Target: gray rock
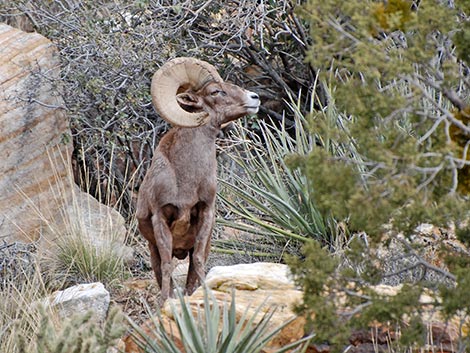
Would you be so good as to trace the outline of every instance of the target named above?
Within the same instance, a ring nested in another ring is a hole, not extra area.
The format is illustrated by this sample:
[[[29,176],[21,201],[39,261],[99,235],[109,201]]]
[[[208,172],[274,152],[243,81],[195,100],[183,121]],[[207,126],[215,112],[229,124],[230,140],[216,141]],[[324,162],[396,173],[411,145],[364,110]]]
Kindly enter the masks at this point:
[[[45,305],[58,310],[59,317],[68,318],[76,314],[84,314],[90,310],[92,310],[97,320],[105,321],[110,302],[110,295],[101,282],[95,282],[97,283],[84,284],[80,284],[66,289],[62,291],[58,291],[49,296],[44,302]]]

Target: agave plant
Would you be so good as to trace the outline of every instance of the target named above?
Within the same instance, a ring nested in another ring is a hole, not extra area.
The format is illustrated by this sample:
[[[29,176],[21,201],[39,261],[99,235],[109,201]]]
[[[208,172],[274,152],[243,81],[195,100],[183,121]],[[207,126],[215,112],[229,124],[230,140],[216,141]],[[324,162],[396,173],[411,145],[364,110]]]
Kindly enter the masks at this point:
[[[279,124],[259,120],[259,128],[256,133],[239,126],[234,129],[235,140],[243,141],[246,148],[240,149],[234,148],[229,153],[230,158],[235,161],[242,173],[225,173],[231,177],[218,180],[223,187],[219,195],[223,205],[229,211],[225,217],[218,220],[219,224],[258,235],[272,245],[268,248],[264,241],[244,245],[254,253],[281,256],[288,244],[291,252],[296,252],[305,241],[312,239],[320,240],[322,244],[335,247],[338,242],[338,237],[344,237],[344,233],[338,231],[338,223],[329,214],[321,214],[316,205],[312,186],[302,171],[286,162],[290,156],[297,155],[305,156],[315,148],[323,148],[337,155],[351,153],[351,146],[344,146],[327,134],[322,134],[320,130],[308,125],[307,120],[301,112],[298,106],[293,99],[290,106],[294,114],[295,131],[288,130],[284,121]],[[342,117],[334,107],[334,103],[314,113],[312,108],[311,121],[315,124],[341,124]],[[235,249],[240,244],[224,241],[215,241],[214,246],[223,249]]]
[[[247,309],[241,317],[237,319],[235,294],[232,292],[231,304],[226,303],[221,307],[210,290],[205,287],[204,294],[204,304],[198,313],[194,314],[189,303],[185,299],[182,293],[178,292],[179,305],[171,304],[171,309],[184,350],[180,350],[175,343],[172,333],[167,331],[163,324],[163,320],[160,311],[151,316],[154,329],[153,335],[147,334],[130,319],[131,326],[135,329],[132,334],[137,345],[146,353],[258,353],[291,321],[286,322],[273,330],[269,330],[269,323],[275,312],[275,308],[261,315],[261,319],[257,321],[264,303],[257,307],[253,314],[249,314]],[[282,353],[298,347],[298,352],[305,352],[313,336],[309,335],[274,352],[275,353]]]

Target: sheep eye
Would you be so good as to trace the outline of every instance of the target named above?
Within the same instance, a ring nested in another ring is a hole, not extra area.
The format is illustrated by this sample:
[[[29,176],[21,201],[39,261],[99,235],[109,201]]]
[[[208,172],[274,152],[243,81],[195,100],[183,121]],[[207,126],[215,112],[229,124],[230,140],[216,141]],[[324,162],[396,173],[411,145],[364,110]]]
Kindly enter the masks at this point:
[[[216,96],[218,95],[225,96],[227,95],[225,91],[219,90],[215,90],[217,91],[213,91],[211,94],[211,96]]]

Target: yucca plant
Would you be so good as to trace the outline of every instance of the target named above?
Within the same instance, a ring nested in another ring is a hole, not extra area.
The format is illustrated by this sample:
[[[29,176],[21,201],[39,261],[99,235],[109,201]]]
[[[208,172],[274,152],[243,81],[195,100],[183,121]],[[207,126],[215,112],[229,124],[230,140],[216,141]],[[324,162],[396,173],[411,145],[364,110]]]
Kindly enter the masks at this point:
[[[309,125],[306,118],[301,112],[298,104],[292,98],[290,107],[294,115],[295,129],[288,130],[284,121],[278,124],[272,122],[260,121],[257,133],[248,130],[238,125],[234,132],[236,140],[243,141],[246,148],[229,151],[229,156],[235,161],[242,173],[226,173],[230,178],[218,180],[223,187],[219,195],[223,205],[228,209],[227,215],[217,221],[223,225],[259,235],[272,245],[266,245],[263,241],[246,245],[253,252],[281,257],[287,245],[294,245],[289,247],[291,252],[296,252],[305,241],[312,239],[319,240],[323,244],[334,248],[348,240],[343,227],[341,232],[336,220],[326,213],[321,213],[318,209],[311,184],[302,171],[289,163],[289,158],[297,155],[306,156],[315,148],[323,148],[339,156],[353,153],[352,146],[345,146],[337,142],[334,137],[322,132],[321,125],[341,125],[344,117],[336,111],[334,104],[330,104],[326,107],[314,113],[313,106],[311,116],[312,126]],[[215,246],[223,249],[234,248],[238,245],[225,241],[214,241]]]
[[[235,292],[232,292],[231,304],[224,303],[221,308],[215,297],[209,289],[205,288],[203,308],[194,314],[189,303],[185,299],[181,292],[178,292],[179,305],[170,302],[172,315],[185,350],[180,350],[175,343],[172,333],[166,330],[161,313],[157,312],[156,315],[151,315],[154,331],[152,335],[147,334],[130,319],[130,322],[134,329],[133,336],[139,347],[146,353],[256,353],[261,351],[291,320],[270,331],[269,324],[270,320],[275,312],[275,308],[261,315],[262,304],[250,315],[247,309],[241,317],[237,319]],[[305,352],[313,336],[309,335],[278,350],[274,353],[282,353],[298,347],[298,352]]]

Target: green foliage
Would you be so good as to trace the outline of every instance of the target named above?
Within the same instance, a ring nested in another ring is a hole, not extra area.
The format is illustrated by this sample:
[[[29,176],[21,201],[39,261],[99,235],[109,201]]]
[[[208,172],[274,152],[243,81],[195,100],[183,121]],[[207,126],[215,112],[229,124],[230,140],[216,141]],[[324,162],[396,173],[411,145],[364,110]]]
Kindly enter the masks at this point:
[[[452,50],[452,40],[465,35],[466,21],[458,19],[458,9],[452,9],[437,1],[421,1],[418,7],[410,1],[402,0],[383,2],[369,1],[366,7],[362,1],[350,1],[346,4],[335,0],[325,1],[310,0],[298,12],[309,22],[313,41],[308,57],[312,66],[320,70],[320,75],[330,87],[334,100],[327,103],[336,105],[338,111],[350,117],[343,125],[330,126],[330,134],[346,145],[355,146],[354,159],[346,154],[340,157],[325,151],[314,150],[307,158],[297,160],[313,184],[319,209],[328,210],[339,220],[347,219],[353,230],[365,230],[370,236],[380,235],[384,230],[384,225],[391,223],[394,228],[409,234],[420,223],[425,222],[445,226],[451,221],[460,219],[466,214],[457,210],[468,210],[465,186],[469,177],[465,143],[458,141],[455,129],[465,136],[470,132],[461,116],[466,114],[465,98],[468,94],[468,88],[461,73],[465,63],[456,59]],[[311,125],[314,133],[318,127]]]
[[[470,51],[467,44],[470,39],[470,22],[464,22],[461,29],[455,34],[455,41],[458,58],[463,61],[468,65],[470,65]]]
[[[344,329],[337,330],[342,326],[340,319],[336,314],[336,306],[332,297],[326,291],[332,283],[338,268],[339,262],[335,258],[330,255],[328,251],[322,248],[319,242],[315,241],[310,241],[303,246],[303,258],[294,257],[290,257],[288,262],[297,284],[303,289],[303,303],[296,308],[297,312],[306,316],[307,320],[307,330],[315,332],[314,341],[320,343],[327,341],[333,344],[340,343],[347,339],[348,332]]]
[[[468,227],[461,227],[457,230],[456,235],[457,239],[467,246],[470,246],[470,227],[466,226]]]
[[[102,328],[93,316],[93,312],[91,311],[85,314],[78,315],[63,322],[58,330],[48,315],[43,309],[39,309],[41,319],[33,346],[27,352],[34,353],[70,353],[68,352],[106,353],[110,347],[114,347],[118,339],[124,334],[125,330],[122,316],[118,308],[113,308],[109,313],[107,319]],[[27,344],[20,335],[18,341],[19,350],[11,352],[22,352],[21,347],[26,348]]]
[[[470,52],[468,48],[468,42],[470,39],[470,23],[468,17],[470,14],[470,5],[468,1],[464,0],[457,0],[456,3],[458,7],[461,11],[461,15],[464,20],[460,24],[460,26],[455,34],[453,39],[456,49],[458,58],[463,61],[468,65],[470,64]]]
[[[390,31],[400,30],[404,31],[415,17],[415,13],[412,12],[410,1],[402,0],[390,0],[385,3],[381,2],[373,5],[372,13],[377,26],[378,24],[381,30]],[[377,27],[372,30],[377,31]]]
[[[117,339],[121,337],[125,330],[122,314],[116,307],[111,309],[105,322],[101,323],[96,320],[91,311],[87,313],[74,315],[68,318],[59,318],[56,312],[49,306],[41,305],[48,293],[38,267],[35,267],[35,271],[20,283],[16,280],[10,281],[0,289],[0,352],[17,353],[69,353],[73,352],[82,353],[106,353],[108,348],[115,346]]]
[[[470,161],[470,155],[468,152],[468,136],[466,132],[456,125],[452,125],[449,129],[449,134],[451,139],[455,146],[456,150],[464,161],[465,163]],[[460,194],[466,195],[470,195],[470,165],[464,164],[459,171],[459,174],[457,190]],[[452,112],[455,119],[457,123],[461,123],[465,126],[469,126],[470,120],[470,105],[461,110],[456,109]]]
[[[295,309],[307,318],[307,329],[315,333],[314,342],[319,344],[328,342],[333,352],[342,352],[353,332],[363,329],[367,331],[378,326],[394,331],[397,335],[396,340],[389,343],[398,351],[404,351],[412,347],[422,347],[429,343],[429,333],[423,319],[423,311],[429,313],[444,307],[445,320],[451,320],[453,315],[460,314],[464,321],[468,311],[467,304],[462,302],[463,292],[456,291],[454,287],[444,287],[441,299],[415,284],[405,284],[391,291],[388,287],[382,288],[379,284],[383,277],[380,260],[376,257],[358,241],[353,241],[348,259],[349,266],[340,263],[340,259],[332,255],[315,240],[304,245],[302,258],[290,257],[288,261],[296,282],[303,290],[303,300]],[[458,282],[463,291],[468,290],[467,284],[462,281]],[[423,293],[434,300],[421,301]],[[469,337],[463,336],[459,342],[465,345]]]
[[[290,321],[270,331],[268,324],[276,309],[268,311],[261,316],[262,304],[250,315],[247,310],[241,317],[237,317],[235,297],[235,292],[232,292],[232,297],[230,305],[224,304],[221,309],[215,297],[209,290],[205,288],[203,309],[194,314],[188,302],[186,302],[182,294],[178,292],[179,305],[171,304],[171,309],[184,349],[185,353],[252,353],[261,352],[268,342],[280,332]],[[157,312],[152,318],[155,331],[150,335],[146,334],[136,324],[130,321],[135,331],[133,335],[140,348],[147,353],[179,353],[183,352],[176,346],[171,333],[165,328],[161,314]],[[286,352],[303,344],[304,353],[312,336],[308,336],[276,351],[275,353]]]
[[[467,37],[468,33],[468,1],[456,2],[456,7],[448,7],[445,2],[431,0],[416,2],[403,0],[367,1],[308,0],[297,12],[310,24],[312,41],[307,59],[318,72],[328,94],[327,107],[336,111],[340,124],[318,124],[318,114],[311,113],[311,133],[330,137],[346,150],[342,154],[333,153],[327,148],[312,149],[308,156],[295,156],[292,164],[301,169],[312,186],[313,197],[320,211],[346,223],[352,233],[365,231],[372,240],[395,239],[398,232],[411,236],[419,224],[426,223],[444,227],[455,225],[457,234],[461,240],[468,239],[468,171],[469,101]],[[297,282],[304,290],[303,304],[298,307],[299,312],[306,314],[319,342],[329,341],[339,351],[353,328],[365,327],[378,322],[403,329],[399,344],[405,347],[421,346],[425,343],[426,331],[420,317],[425,307],[443,308],[448,318],[459,314],[463,323],[469,315],[469,308],[462,298],[470,289],[470,281],[468,277],[468,255],[456,256],[454,252],[448,262],[450,273],[431,265],[418,255],[405,237],[398,241],[404,246],[402,257],[407,251],[418,258],[417,266],[440,272],[448,280],[440,289],[440,299],[424,305],[420,301],[424,282],[405,283],[395,296],[382,295],[373,288],[387,278],[382,262],[366,248],[354,241],[347,243],[351,248],[341,266],[318,244],[308,244],[303,251],[304,258],[289,261]],[[463,330],[459,341],[462,353],[468,343],[468,331]],[[402,328],[405,320],[408,328]]]
[[[444,311],[449,317],[452,315],[459,314],[463,316],[468,316],[470,313],[470,304],[466,301],[462,299],[462,295],[466,295],[467,292],[470,285],[470,275],[468,269],[469,264],[467,260],[466,267],[458,267],[455,271],[457,277],[456,282],[457,282],[456,286],[451,288],[447,287],[442,287],[441,290],[444,299],[443,304]]]

